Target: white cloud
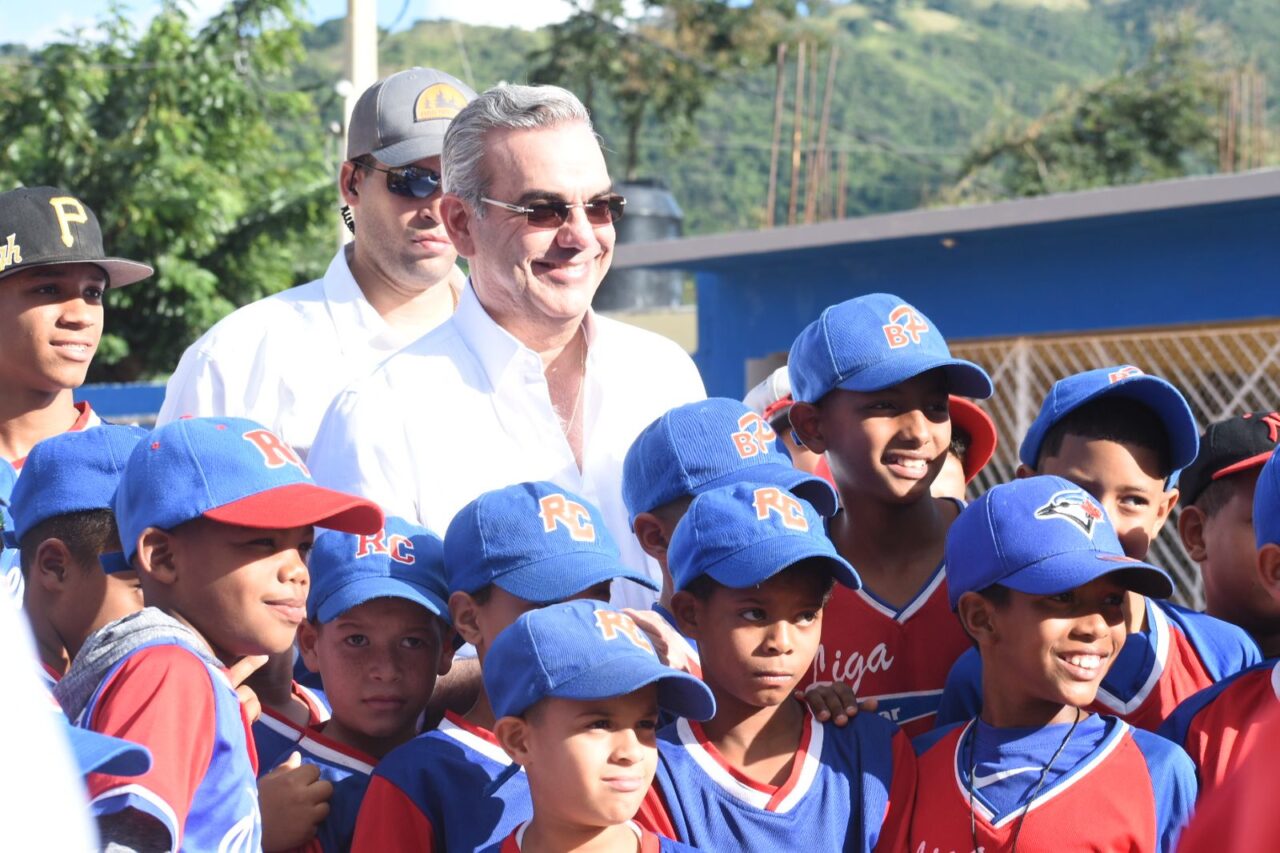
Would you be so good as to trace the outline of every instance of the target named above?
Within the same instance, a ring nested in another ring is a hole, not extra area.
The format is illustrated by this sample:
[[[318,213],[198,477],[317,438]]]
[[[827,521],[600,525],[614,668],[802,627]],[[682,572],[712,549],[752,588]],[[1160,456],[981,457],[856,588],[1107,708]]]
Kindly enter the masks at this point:
[[[575,6],[566,0],[424,0],[425,11],[422,16],[427,19],[447,19],[475,25],[514,26],[526,29],[533,29],[564,20],[572,14]]]

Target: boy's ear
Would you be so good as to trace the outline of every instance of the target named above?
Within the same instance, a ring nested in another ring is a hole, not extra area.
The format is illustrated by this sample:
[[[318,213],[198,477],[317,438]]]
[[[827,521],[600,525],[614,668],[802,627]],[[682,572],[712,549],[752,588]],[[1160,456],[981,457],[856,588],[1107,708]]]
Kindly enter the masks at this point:
[[[1267,591],[1273,602],[1280,603],[1280,544],[1267,543],[1257,552],[1256,565],[1259,580]]]
[[[664,532],[663,525],[659,518],[651,512],[642,512],[637,515],[633,527],[637,539],[642,548],[647,555],[661,562],[665,560],[669,542]]]
[[[147,578],[154,582],[170,586],[176,582],[178,574],[176,552],[178,544],[172,533],[155,527],[148,527],[139,535],[134,564],[140,578]]]
[[[792,428],[798,438],[805,448],[817,454],[823,454],[826,450],[825,438],[822,434],[820,411],[815,404],[803,402],[796,402],[790,407],[789,414]]]
[[[964,592],[957,603],[957,615],[966,633],[981,646],[985,640],[989,643],[996,633],[995,616],[995,604],[986,597],[974,592]]]
[[[452,626],[446,623],[443,619],[437,618],[437,623],[439,630],[439,658],[437,666],[437,676],[445,676],[451,669],[456,651],[454,644],[456,633]]]
[[[697,640],[698,636],[701,611],[701,603],[697,597],[686,591],[678,591],[671,598],[671,611],[677,622],[679,629],[685,636]]]
[[[470,594],[460,591],[456,591],[450,595],[448,602],[451,618],[454,628],[464,641],[478,647],[478,643],[482,642],[483,636],[478,623],[477,604]]]
[[[321,672],[316,649],[319,637],[319,629],[309,619],[305,619],[297,626],[296,645],[301,658],[308,669],[313,672]]]
[[[515,763],[525,767],[528,763],[530,750],[529,738],[530,730],[528,722],[522,717],[507,716],[497,720],[494,726],[493,733],[499,744]]]
[[[1015,474],[1015,479],[1023,479],[1036,476],[1037,472],[1035,470],[1024,464],[1020,463],[1017,468]]]
[[[32,560],[30,576],[46,591],[56,593],[63,591],[67,583],[68,573],[75,564],[70,550],[64,541],[56,538],[50,538],[42,541],[37,545],[34,559]]]
[[[1192,505],[1182,509],[1177,520],[1177,528],[1182,544],[1188,555],[1193,561],[1199,563],[1204,561],[1207,556],[1205,544],[1205,527],[1207,520],[1207,515],[1198,507]]]
[[[1157,522],[1151,537],[1153,541],[1160,532],[1177,502],[1180,495],[1180,491],[1176,486],[1165,491],[1159,499],[1159,504],[1157,507]]]

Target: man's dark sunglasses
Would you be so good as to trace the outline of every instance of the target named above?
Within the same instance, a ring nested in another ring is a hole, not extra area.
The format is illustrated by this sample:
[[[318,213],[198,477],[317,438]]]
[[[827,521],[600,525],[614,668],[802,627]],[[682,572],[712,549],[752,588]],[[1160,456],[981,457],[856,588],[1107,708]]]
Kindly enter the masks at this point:
[[[440,174],[433,170],[411,165],[384,169],[366,162],[356,161],[362,168],[387,174],[387,187],[390,192],[399,196],[420,199],[427,199],[441,187],[442,179]]]
[[[534,202],[528,205],[519,205],[482,197],[482,202],[525,216],[528,223],[532,226],[540,228],[561,228],[569,218],[571,210],[581,207],[588,222],[594,226],[602,226],[616,222],[622,217],[626,202],[623,196],[616,194],[611,194],[581,203],[570,203],[562,201],[544,201]]]

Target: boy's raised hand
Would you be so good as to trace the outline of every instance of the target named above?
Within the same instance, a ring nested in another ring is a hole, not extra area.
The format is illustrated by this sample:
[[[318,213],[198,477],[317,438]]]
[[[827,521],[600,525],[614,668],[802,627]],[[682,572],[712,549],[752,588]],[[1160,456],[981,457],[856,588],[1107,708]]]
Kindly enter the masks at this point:
[[[315,836],[317,827],[329,814],[329,800],[333,791],[333,784],[320,778],[319,768],[313,764],[302,764],[300,753],[295,751],[284,762],[257,781],[263,832],[263,851],[283,851],[302,846]]]
[[[858,700],[851,688],[842,682],[814,682],[804,689],[797,689],[795,695],[797,699],[807,704],[818,720],[823,722],[831,721],[838,727],[844,726],[861,711],[876,712],[879,703],[874,699]]]
[[[627,608],[624,611],[648,637],[658,658],[668,666],[702,678],[700,664],[686,652],[688,644],[682,641],[677,631],[659,614],[651,610],[643,611]]]
[[[244,683],[251,675],[267,663],[269,656],[265,655],[247,655],[228,668],[228,679],[235,690],[241,704],[250,723],[256,722],[261,713],[261,704],[255,692]]]

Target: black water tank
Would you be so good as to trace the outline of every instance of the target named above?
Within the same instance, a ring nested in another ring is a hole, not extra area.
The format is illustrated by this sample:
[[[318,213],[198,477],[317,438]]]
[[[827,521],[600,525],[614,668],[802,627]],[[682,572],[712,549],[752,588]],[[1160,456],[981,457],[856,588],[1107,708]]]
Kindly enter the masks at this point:
[[[627,198],[625,214],[616,226],[618,243],[637,243],[681,237],[683,213],[669,190],[658,179],[641,179],[616,186],[616,190]],[[594,309],[602,311],[623,311],[678,307],[682,301],[684,278],[680,271],[628,269],[610,271],[594,297]]]

